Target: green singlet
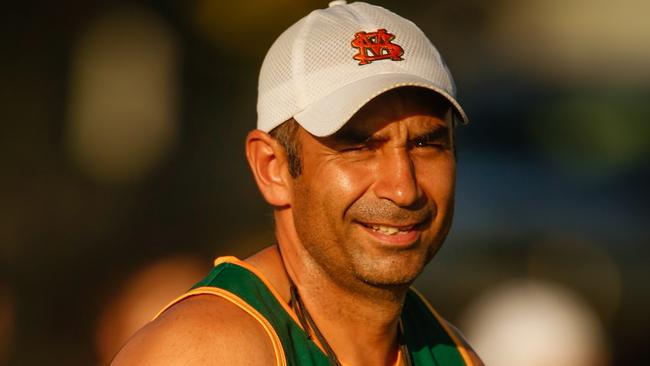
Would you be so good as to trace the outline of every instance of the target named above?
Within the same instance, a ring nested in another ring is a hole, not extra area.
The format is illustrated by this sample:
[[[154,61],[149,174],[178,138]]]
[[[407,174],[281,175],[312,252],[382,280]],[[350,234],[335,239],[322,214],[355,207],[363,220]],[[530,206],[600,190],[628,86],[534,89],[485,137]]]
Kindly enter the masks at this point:
[[[208,294],[219,296],[230,301],[255,318],[269,335],[276,354],[276,365],[281,366],[329,366],[328,358],[324,352],[306,333],[300,325],[295,314],[258,270],[246,263],[234,257],[221,257],[215,260],[215,266],[205,279],[198,283],[188,292],[165,307],[157,316],[176,303],[190,296]],[[424,366],[469,366],[473,365],[465,349],[456,337],[449,329],[446,323],[416,291],[412,289],[407,293],[402,314],[403,334],[413,365]],[[401,354],[396,365],[401,365]]]

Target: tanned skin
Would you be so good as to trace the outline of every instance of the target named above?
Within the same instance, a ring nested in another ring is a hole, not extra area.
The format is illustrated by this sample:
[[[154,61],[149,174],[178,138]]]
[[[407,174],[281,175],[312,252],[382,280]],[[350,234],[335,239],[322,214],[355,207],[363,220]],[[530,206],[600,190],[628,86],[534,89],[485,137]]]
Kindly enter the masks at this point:
[[[257,184],[266,201],[274,208],[277,243],[246,259],[262,273],[288,304],[290,280],[296,285],[306,308],[339,359],[347,365],[393,365],[398,358],[397,327],[407,289],[441,246],[451,225],[455,179],[455,161],[449,105],[435,94],[415,88],[399,88],[381,95],[366,105],[337,133],[328,137],[315,137],[301,128],[298,134],[302,172],[295,178],[290,175],[284,148],[268,134],[259,130],[250,131],[246,141],[246,155]],[[275,358],[269,337],[252,317],[234,305],[216,296],[198,295],[187,299],[173,306],[134,335],[114,360],[114,365],[275,365]],[[477,366],[483,364],[468,346],[464,346]]]

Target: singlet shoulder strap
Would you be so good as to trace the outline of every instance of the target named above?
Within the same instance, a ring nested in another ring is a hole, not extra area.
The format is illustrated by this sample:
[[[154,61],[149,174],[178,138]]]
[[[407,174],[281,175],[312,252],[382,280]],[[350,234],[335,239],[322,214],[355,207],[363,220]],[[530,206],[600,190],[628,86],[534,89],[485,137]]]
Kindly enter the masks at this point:
[[[412,358],[416,365],[474,366],[475,366],[465,346],[450,328],[448,324],[416,289],[412,288],[407,294],[402,315],[402,319],[404,326],[405,338]]]

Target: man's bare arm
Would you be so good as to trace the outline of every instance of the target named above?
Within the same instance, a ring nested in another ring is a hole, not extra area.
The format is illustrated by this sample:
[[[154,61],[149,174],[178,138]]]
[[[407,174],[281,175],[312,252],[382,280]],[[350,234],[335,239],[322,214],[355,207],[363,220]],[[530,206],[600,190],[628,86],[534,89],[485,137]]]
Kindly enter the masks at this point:
[[[275,355],[268,335],[257,321],[237,306],[222,298],[210,295],[198,295],[187,299],[173,306],[156,319],[137,332],[126,344],[111,363],[112,366],[141,365],[161,366],[192,365],[275,365]]]

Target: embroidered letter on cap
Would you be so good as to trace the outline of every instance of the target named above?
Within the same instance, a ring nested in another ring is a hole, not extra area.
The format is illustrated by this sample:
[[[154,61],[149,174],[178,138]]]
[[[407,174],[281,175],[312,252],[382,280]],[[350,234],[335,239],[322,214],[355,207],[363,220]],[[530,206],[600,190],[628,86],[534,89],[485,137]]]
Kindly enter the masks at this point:
[[[351,43],[353,47],[358,49],[359,51],[353,58],[359,61],[359,65],[365,65],[377,60],[390,59],[394,61],[400,61],[404,52],[401,46],[390,42],[396,37],[392,34],[387,32],[386,29],[378,29],[377,31],[368,33],[363,31],[355,33],[355,38]]]

